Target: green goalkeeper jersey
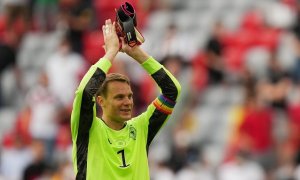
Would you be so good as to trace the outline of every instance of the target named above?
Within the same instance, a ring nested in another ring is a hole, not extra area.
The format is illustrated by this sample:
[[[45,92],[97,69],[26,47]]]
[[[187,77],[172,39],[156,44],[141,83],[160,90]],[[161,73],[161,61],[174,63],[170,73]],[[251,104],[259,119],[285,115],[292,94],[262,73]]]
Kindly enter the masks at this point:
[[[151,57],[142,64],[143,68],[152,76],[160,88],[162,93],[148,106],[146,111],[138,116],[126,122],[126,125],[120,130],[114,130],[107,126],[101,119],[96,116],[96,108],[94,95],[104,80],[111,65],[110,61],[103,58],[90,68],[82,80],[76,92],[71,119],[71,127],[73,146],[73,162],[76,175],[76,179],[101,180],[145,180],[150,179],[147,155],[150,144],[159,130],[167,120],[173,109],[177,98],[180,92],[180,86],[177,80],[159,63]]]

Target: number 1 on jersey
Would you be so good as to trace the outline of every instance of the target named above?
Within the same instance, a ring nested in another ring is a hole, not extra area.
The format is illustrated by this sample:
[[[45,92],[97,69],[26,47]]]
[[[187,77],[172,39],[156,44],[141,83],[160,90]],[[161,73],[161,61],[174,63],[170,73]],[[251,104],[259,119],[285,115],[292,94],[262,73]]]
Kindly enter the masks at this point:
[[[124,149],[121,150],[117,152],[117,154],[121,154],[122,161],[122,165],[120,166],[118,166],[124,168],[129,166],[131,164],[126,165],[125,154]]]

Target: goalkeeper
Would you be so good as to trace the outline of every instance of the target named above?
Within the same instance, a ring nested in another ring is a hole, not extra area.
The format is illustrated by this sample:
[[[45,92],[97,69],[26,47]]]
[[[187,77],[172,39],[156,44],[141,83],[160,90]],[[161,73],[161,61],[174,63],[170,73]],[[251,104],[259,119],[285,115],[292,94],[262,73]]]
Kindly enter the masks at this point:
[[[133,93],[130,86],[129,79],[124,75],[116,73],[107,74],[119,50],[119,39],[116,32],[115,23],[110,20],[106,20],[105,24],[102,28],[103,32],[106,52],[104,56],[90,68],[83,78],[76,92],[71,119],[71,126],[73,146],[73,159],[76,179],[100,180],[141,180],[150,179],[147,155],[150,144],[157,133],[171,114],[181,89],[180,85],[173,75],[152,57],[145,52],[138,46],[131,47],[126,44],[123,38],[121,38],[121,51],[127,54],[140,64],[156,82],[161,89],[161,93],[147,108],[145,112],[136,117],[132,117],[133,103]],[[95,102],[102,108],[102,117],[96,117],[96,109]]]

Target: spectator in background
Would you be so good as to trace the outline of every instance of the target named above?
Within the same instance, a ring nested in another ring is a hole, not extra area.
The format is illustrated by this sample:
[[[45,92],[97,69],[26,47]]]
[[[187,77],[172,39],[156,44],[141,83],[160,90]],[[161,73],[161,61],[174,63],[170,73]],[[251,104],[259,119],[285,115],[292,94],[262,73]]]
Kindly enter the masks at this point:
[[[59,102],[61,103],[63,107],[67,108],[71,108],[74,94],[75,90],[79,83],[79,80],[84,72],[86,67],[85,61],[84,61],[82,56],[76,52],[72,51],[70,42],[68,38],[64,38],[60,44],[57,50],[47,61],[44,67],[46,74],[48,78],[49,88],[52,94],[57,97]]]
[[[33,161],[29,164],[27,166],[24,170],[23,176],[23,180],[31,180],[47,178],[47,174],[49,177],[50,171],[50,169],[46,162],[44,157],[45,151],[44,143],[38,140],[34,140],[32,143],[33,159]]]
[[[168,162],[169,167],[176,173],[198,160],[198,151],[195,146],[196,142],[193,141],[193,137],[196,124],[196,122],[190,114],[188,109],[186,109],[181,119],[177,122],[176,121],[176,125],[173,130],[172,134],[171,155]]]
[[[36,23],[36,28],[40,31],[44,32],[50,31],[55,29],[56,24],[58,16],[58,0],[35,0],[33,6],[33,17]]]
[[[246,101],[244,109],[244,114],[242,118],[242,122],[239,128],[240,145],[242,145],[241,149],[249,151],[252,154],[256,161],[260,163],[267,171],[272,170],[274,163],[274,154],[273,149],[274,151],[273,127],[273,113],[272,109],[267,106],[264,101],[260,97],[257,92],[252,93],[254,94],[249,93],[248,97],[246,97]]]
[[[17,134],[13,132],[10,134],[6,134],[8,135],[4,137],[4,145],[1,153],[0,164],[0,174],[5,178],[3,179],[17,180],[21,179],[24,170],[26,166],[32,162],[33,158],[32,150],[31,149],[24,141],[22,137],[21,137]]]
[[[270,100],[270,103],[273,108],[282,110],[285,112],[287,109],[287,97],[288,91],[290,87],[290,79],[289,75],[283,68],[280,64],[275,54],[273,53],[269,59],[269,61],[267,69],[267,81],[265,85],[267,86],[267,92],[265,92],[264,97],[270,97],[269,102]]]
[[[7,69],[12,66],[17,88],[13,89],[16,91],[22,89],[21,82],[20,71],[16,63],[17,54],[24,35],[28,28],[28,18],[27,9],[26,5],[27,1],[21,0],[9,1],[11,0],[4,0],[3,3],[4,8],[4,12],[3,17],[0,17],[2,21],[0,26],[0,78],[3,72],[3,71]],[[1,86],[2,85],[0,82],[0,106],[10,104],[13,102],[15,95],[11,98],[3,97],[3,89]]]
[[[189,162],[189,164],[180,170],[176,175],[176,180],[187,180],[185,179],[194,180],[212,180],[216,179],[216,177],[215,172],[214,174],[215,169],[212,162],[211,161],[209,153],[210,150],[204,149],[200,148],[194,150],[198,150],[200,151],[196,154],[197,153],[193,152],[193,161]]]
[[[42,142],[45,147],[45,157],[47,162],[53,162],[53,154],[55,146],[55,140],[57,135],[58,129],[58,122],[59,102],[54,94],[50,91],[48,81],[48,77],[43,71],[40,75],[38,84],[30,90],[26,98],[26,102],[30,109],[31,113],[29,123],[29,133],[33,139],[38,139]]]
[[[69,3],[65,3],[65,4],[61,3],[61,7],[62,7],[61,11],[66,17],[68,27],[67,34],[67,35],[69,39],[72,51],[82,54],[83,52],[83,38],[85,34],[86,31],[90,28],[92,21],[93,11],[91,3],[91,1],[83,0],[74,0]]]
[[[28,10],[27,6],[28,0],[3,0],[3,4],[5,8],[6,21],[7,29],[14,31],[22,32],[23,31],[28,28],[29,18]],[[16,25],[18,29],[13,29],[16,28]]]
[[[21,89],[20,76],[20,71],[17,65],[16,64],[17,51],[20,43],[20,39],[17,34],[13,31],[8,31],[8,30],[4,32],[4,36],[0,38],[0,79],[3,72],[11,67],[12,67],[15,77],[16,82],[19,88],[20,87]],[[2,93],[1,82],[0,84],[0,107],[5,104],[5,100]]]
[[[63,157],[59,159],[58,165],[57,168],[52,177],[53,180],[73,180],[75,179],[75,175],[72,163],[72,146],[70,145],[64,152]]]
[[[223,48],[222,42],[221,42],[224,29],[222,23],[220,22],[216,22],[213,28],[212,34],[211,35],[207,43],[205,48],[206,60],[207,74],[208,72],[209,82],[211,84],[219,84],[223,82],[225,77],[225,68],[224,63],[222,58]]]
[[[160,56],[161,55],[163,57],[169,55],[176,54],[180,51],[177,51],[181,48],[175,47],[181,44],[177,41],[179,41],[178,28],[175,24],[170,24],[167,29],[163,40],[162,42],[162,46],[157,48],[160,48],[161,52]]]
[[[154,43],[154,47],[152,48],[156,48],[155,52],[158,52],[157,56],[161,59],[166,56],[173,55],[179,55],[188,58],[185,60],[189,60],[190,56],[194,53],[195,49],[195,47],[190,45],[194,43],[194,40],[179,30],[177,25],[173,23],[171,23],[167,28],[167,29],[163,35],[161,41],[161,46],[157,46],[156,42]]]
[[[222,165],[220,167],[217,174],[219,180],[264,180],[265,178],[264,172],[262,168],[258,163],[251,159],[251,155],[246,151],[242,151],[242,150],[238,152],[233,160]]]
[[[11,65],[15,65],[16,61],[16,53],[17,39],[16,34],[6,31],[8,32],[5,32],[3,39],[0,39],[0,73],[4,71],[7,67]]]
[[[192,64],[193,66],[193,84],[198,91],[203,89],[208,85],[215,85],[223,83],[225,79],[226,67],[223,61],[223,49],[224,51],[223,42],[223,38],[225,31],[222,23],[219,21],[214,24],[212,32],[203,50],[200,50],[193,58]]]

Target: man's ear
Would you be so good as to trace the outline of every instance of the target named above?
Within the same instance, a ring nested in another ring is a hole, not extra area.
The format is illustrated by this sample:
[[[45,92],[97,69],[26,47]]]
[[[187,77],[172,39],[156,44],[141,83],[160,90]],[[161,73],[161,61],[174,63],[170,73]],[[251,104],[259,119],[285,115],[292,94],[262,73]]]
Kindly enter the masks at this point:
[[[96,100],[99,106],[104,107],[105,105],[105,100],[103,96],[97,96]]]

